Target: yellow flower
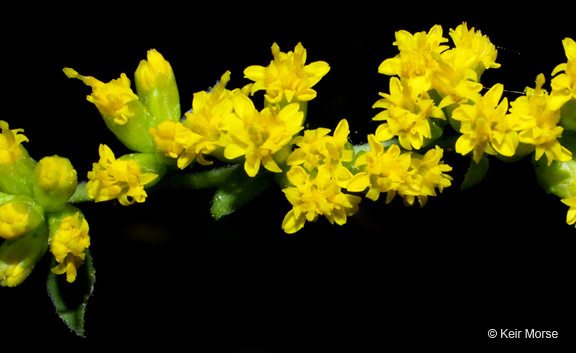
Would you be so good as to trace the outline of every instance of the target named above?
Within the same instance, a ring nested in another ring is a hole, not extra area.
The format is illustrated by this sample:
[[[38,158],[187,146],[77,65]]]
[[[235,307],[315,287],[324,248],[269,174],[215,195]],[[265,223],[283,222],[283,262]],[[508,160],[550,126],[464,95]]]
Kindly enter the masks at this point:
[[[386,109],[374,117],[374,120],[380,121],[382,120],[386,121],[377,128],[375,135],[377,140],[382,141],[386,141],[397,136],[402,147],[409,150],[413,148],[419,149],[423,146],[424,138],[431,138],[432,136],[430,125],[428,118],[432,117],[441,119],[445,119],[442,110],[434,105],[433,100],[429,98],[427,94],[422,92],[419,97],[413,95],[412,90],[396,77],[390,78],[390,94],[380,93],[383,98],[375,103],[373,108],[381,108]]]
[[[480,99],[474,104],[463,104],[453,111],[452,116],[454,120],[460,121],[461,125],[460,130],[461,135],[456,142],[456,152],[465,155],[473,150],[473,159],[478,164],[485,152],[493,155],[500,154],[504,156],[513,156],[519,143],[517,129],[518,131],[518,125],[514,117],[506,114],[508,107],[508,102],[506,97],[500,102],[503,91],[503,84],[496,84]]]
[[[351,178],[352,174],[342,163],[352,162],[354,153],[352,149],[347,149],[346,145],[350,131],[347,119],[340,120],[332,136],[327,135],[331,130],[324,128],[320,128],[313,130],[305,130],[304,135],[295,137],[292,142],[298,146],[290,155],[287,160],[287,164],[291,166],[301,165],[310,173],[317,167],[324,166],[338,183],[340,187],[346,187],[347,183]]]
[[[21,144],[23,142],[27,142],[30,140],[24,135],[20,133],[24,131],[23,129],[9,129],[9,125],[6,121],[0,120],[0,129],[2,130],[0,136],[0,166],[5,166],[10,167],[18,160],[27,154]]]
[[[135,160],[117,160],[108,146],[101,144],[99,150],[100,159],[98,163],[93,163],[93,170],[88,173],[88,182],[86,186],[88,196],[98,202],[111,200],[117,198],[122,205],[129,205],[135,202],[143,203],[148,195],[144,190],[144,186],[156,178],[158,174],[150,173],[142,173],[140,165]]]
[[[64,73],[70,78],[75,78],[80,80],[88,86],[92,87],[92,94],[87,96],[87,100],[95,105],[101,114],[104,116],[112,118],[115,123],[119,125],[123,125],[136,114],[130,108],[129,103],[138,100],[138,96],[134,93],[130,87],[130,81],[124,73],[121,74],[120,78],[104,83],[93,77],[80,75],[78,72],[70,68],[64,68]]]
[[[384,192],[388,193],[386,202],[390,202],[399,190],[403,189],[407,185],[406,181],[410,178],[414,171],[410,170],[411,164],[411,157],[410,153],[401,153],[400,148],[396,145],[391,145],[385,152],[383,144],[378,141],[374,135],[368,135],[368,139],[370,150],[356,158],[355,167],[362,169],[356,174],[348,184],[347,189],[352,192],[362,192],[368,188],[366,197],[374,201],[379,199],[380,193]]]
[[[319,167],[315,178],[303,168],[299,166],[293,166],[287,173],[288,180],[294,186],[283,189],[286,197],[293,207],[286,215],[281,226],[287,234],[295,233],[303,227],[306,221],[313,222],[317,220],[321,215],[327,218],[331,224],[344,225],[347,221],[347,216],[351,216],[358,211],[358,204],[362,201],[360,197],[344,193],[336,181],[331,178],[329,170],[323,166]]]
[[[281,109],[272,106],[265,108],[261,111],[256,110],[252,101],[244,95],[236,95],[233,97],[235,114],[229,125],[228,137],[230,142],[226,146],[224,152],[225,158],[232,160],[244,155],[245,159],[244,167],[247,174],[252,177],[256,176],[262,164],[269,171],[277,173],[283,172],[272,156],[290,143],[294,135],[302,129],[303,114],[299,109],[299,104],[293,103],[286,106]]]
[[[428,91],[431,87],[431,74],[437,69],[438,65],[436,57],[449,47],[441,44],[449,41],[441,35],[443,35],[443,28],[439,25],[435,25],[427,32],[420,32],[412,34],[404,30],[397,31],[395,34],[396,41],[392,44],[398,47],[399,54],[392,58],[387,59],[382,62],[378,69],[379,73],[392,76],[399,76],[402,80],[406,79],[414,94],[418,95],[419,93]]]
[[[563,45],[567,59],[567,62],[559,65],[552,71],[552,77],[561,72],[563,73],[553,78],[551,82],[551,86],[552,90],[550,96],[550,109],[555,110],[559,109],[568,101],[573,98],[576,98],[576,42],[570,38],[565,38],[563,41]]]
[[[191,111],[186,113],[186,118],[183,122],[184,126],[188,127],[195,135],[191,138],[195,141],[190,141],[187,148],[193,148],[192,153],[197,155],[198,163],[205,165],[209,165],[213,163],[205,159],[203,155],[221,155],[228,142],[226,135],[230,123],[234,118],[234,108],[233,97],[238,94],[246,95],[246,89],[227,90],[226,86],[230,80],[230,72],[226,71],[222,76],[219,82],[209,91],[201,91],[194,94]]]
[[[424,156],[414,153],[411,159],[411,168],[415,171],[408,180],[410,184],[410,189],[415,193],[406,193],[402,196],[407,204],[412,205],[414,201],[414,197],[418,198],[419,202],[422,207],[426,204],[429,196],[437,196],[436,189],[442,192],[444,188],[451,186],[452,177],[444,173],[453,170],[450,166],[442,162],[443,152],[442,148],[436,145],[435,149],[428,150]]]
[[[255,82],[251,89],[252,94],[260,90],[266,90],[265,98],[270,103],[279,103],[283,101],[289,103],[296,101],[302,102],[311,100],[315,98],[317,94],[312,88],[315,85],[329,72],[330,67],[325,61],[318,61],[305,65],[307,55],[306,51],[301,43],[297,44],[294,50],[287,53],[281,52],[277,43],[272,44],[272,54],[274,58],[271,62],[269,66],[265,67],[257,65],[247,67],[244,72],[245,77]]]
[[[168,80],[169,77],[173,75],[173,71],[169,62],[155,49],[152,49],[147,52],[147,60],[142,60],[139,65],[135,73],[135,79],[138,80],[143,89],[147,91],[158,85],[158,80]]]
[[[194,143],[202,138],[193,132],[181,122],[168,121],[164,121],[155,128],[150,128],[149,133],[153,136],[156,147],[167,156],[174,159],[177,159],[177,165],[180,169],[184,169],[194,161],[197,156],[195,149]]]
[[[522,128],[519,134],[519,141],[527,144],[534,145],[536,149],[535,158],[538,161],[545,153],[549,166],[554,160],[561,161],[567,161],[572,159],[572,153],[566,148],[561,145],[558,139],[562,134],[563,128],[558,126],[561,116],[558,110],[554,111],[549,108],[550,96],[542,87],[545,82],[544,74],[539,74],[536,80],[536,86],[534,89],[528,87],[525,89],[526,95],[522,96],[511,102],[510,115],[514,116]]]
[[[502,65],[496,63],[497,53],[496,47],[494,46],[486,35],[482,35],[481,30],[475,31],[474,27],[468,29],[467,23],[465,22],[455,29],[451,29],[449,34],[455,44],[453,48],[442,53],[442,59],[450,63],[456,71],[464,72],[470,69],[474,71],[479,78],[486,69],[498,68]]]
[[[86,249],[90,246],[89,227],[87,221],[77,212],[73,215],[62,219],[58,228],[51,239],[50,250],[58,264],[56,267],[52,268],[52,272],[59,275],[66,273],[66,280],[71,283],[74,282],[77,276],[77,270],[84,262],[86,254]]]
[[[566,199],[562,199],[561,201],[568,206],[569,206],[569,209],[567,213],[566,220],[567,224],[572,225],[574,224],[576,228],[576,196]]]

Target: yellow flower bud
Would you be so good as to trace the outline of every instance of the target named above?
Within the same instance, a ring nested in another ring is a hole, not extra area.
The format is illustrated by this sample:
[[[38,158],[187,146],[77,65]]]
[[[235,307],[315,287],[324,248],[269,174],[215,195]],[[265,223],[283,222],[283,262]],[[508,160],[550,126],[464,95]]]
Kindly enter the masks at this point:
[[[47,211],[53,212],[62,208],[75,190],[77,185],[77,174],[70,161],[66,158],[55,156],[45,157],[39,161],[35,169],[34,178],[34,195],[37,202]]]
[[[16,196],[5,194],[0,195],[0,238],[8,239],[12,239],[20,237],[29,232],[35,229],[38,225],[44,221],[43,211],[41,207],[36,204],[30,198],[23,195]]]

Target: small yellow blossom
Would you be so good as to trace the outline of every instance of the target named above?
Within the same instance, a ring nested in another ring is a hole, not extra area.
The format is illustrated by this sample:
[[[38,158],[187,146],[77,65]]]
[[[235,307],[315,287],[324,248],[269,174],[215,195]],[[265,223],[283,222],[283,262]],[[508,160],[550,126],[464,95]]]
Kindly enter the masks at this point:
[[[244,167],[247,174],[252,177],[256,176],[262,164],[269,171],[277,173],[283,172],[273,157],[275,153],[279,151],[289,144],[295,134],[302,130],[303,114],[299,109],[299,104],[293,103],[281,108],[271,106],[259,111],[255,108],[253,102],[247,97],[243,95],[235,95],[233,99],[235,114],[229,126],[228,136],[229,142],[224,149],[224,156],[231,160],[244,156],[245,160]]]
[[[99,148],[100,159],[98,163],[93,163],[93,167],[92,171],[88,172],[88,182],[86,186],[88,196],[98,202],[111,200],[117,198],[122,205],[129,205],[135,202],[143,203],[148,195],[144,190],[144,186],[156,178],[158,174],[150,173],[142,173],[140,165],[135,160],[117,160],[108,146],[102,144]]]
[[[56,267],[52,268],[52,272],[59,275],[66,273],[66,280],[71,283],[75,281],[77,276],[77,270],[84,262],[86,254],[86,249],[90,246],[89,227],[87,222],[78,212],[73,215],[62,219],[59,227],[54,234],[50,244],[50,250],[58,264]]]
[[[2,130],[0,136],[0,166],[5,166],[9,167],[26,154],[25,150],[21,145],[21,143],[30,141],[25,135],[21,134],[24,130],[22,129],[9,129],[9,125],[6,121],[0,120],[0,129]]]
[[[411,160],[411,168],[416,172],[411,175],[410,186],[414,192],[402,195],[407,204],[412,205],[416,196],[422,208],[426,204],[429,196],[437,196],[436,189],[442,192],[444,188],[451,186],[452,177],[445,173],[453,170],[450,166],[442,162],[443,150],[437,145],[435,148],[428,151],[423,156],[413,153]]]
[[[549,109],[550,98],[548,94],[542,87],[545,82],[544,74],[539,74],[536,80],[536,88],[525,88],[526,95],[522,96],[511,102],[510,115],[514,116],[523,129],[519,132],[519,141],[527,144],[534,145],[536,149],[535,157],[536,161],[546,154],[548,166],[555,160],[564,162],[572,159],[572,153],[566,148],[561,145],[558,139],[562,134],[563,128],[558,125],[561,117],[560,112]]]
[[[270,103],[279,103],[283,101],[287,103],[309,101],[315,98],[318,93],[311,88],[318,83],[330,70],[330,66],[325,61],[318,61],[305,65],[307,56],[307,52],[301,43],[297,44],[294,50],[287,53],[281,52],[277,43],[272,44],[272,54],[274,58],[271,62],[269,66],[265,67],[257,65],[247,67],[244,72],[245,77],[255,82],[251,90],[252,94],[261,90],[266,90],[265,98]]]
[[[508,108],[508,102],[506,97],[500,102],[503,91],[503,84],[496,84],[480,99],[474,104],[463,104],[453,111],[452,116],[454,120],[460,121],[461,125],[460,130],[461,135],[456,142],[456,152],[465,155],[473,151],[473,159],[478,164],[484,153],[495,155],[498,154],[509,157],[514,155],[519,142],[517,130],[518,129],[517,119],[510,115],[506,115]]]
[[[420,32],[412,34],[404,30],[397,31],[395,34],[396,41],[392,44],[398,47],[399,54],[392,58],[387,59],[382,62],[378,69],[379,73],[391,76],[397,76],[407,81],[414,95],[428,91],[431,87],[431,75],[438,67],[438,61],[436,57],[449,47],[441,44],[449,41],[441,35],[443,35],[443,28],[439,25],[435,25],[427,32]]]
[[[413,95],[410,87],[405,85],[401,80],[394,76],[390,80],[390,94],[380,93],[383,98],[375,103],[373,108],[383,108],[384,110],[375,116],[374,120],[379,121],[384,120],[385,122],[378,127],[375,134],[377,140],[386,141],[398,135],[400,145],[404,148],[410,150],[413,148],[420,149],[423,145],[424,139],[432,137],[429,118],[445,119],[444,114],[441,109],[434,105],[434,101],[424,92],[417,97]]]
[[[346,187],[347,183],[352,178],[352,174],[342,163],[352,162],[354,153],[352,149],[347,149],[346,145],[350,131],[347,119],[340,120],[332,136],[327,135],[331,130],[324,128],[320,128],[313,130],[305,130],[304,135],[295,137],[292,142],[298,146],[290,155],[287,160],[287,164],[291,166],[302,165],[309,173],[320,166],[325,166],[333,177],[338,183],[340,187]]]
[[[558,75],[552,79],[551,84],[552,90],[550,96],[550,109],[557,110],[561,108],[565,103],[571,99],[576,98],[576,42],[570,38],[566,38],[562,41],[567,59],[567,62],[559,65],[552,71],[552,76]],[[561,74],[557,75],[559,72],[564,72]]]
[[[566,220],[567,224],[572,225],[574,224],[576,228],[576,197],[572,197],[567,199],[562,199],[561,201],[568,206],[569,206],[569,209],[567,213]]]
[[[399,190],[405,189],[408,180],[414,172],[411,168],[411,153],[402,153],[398,145],[392,145],[385,151],[383,144],[378,141],[374,135],[368,135],[368,139],[370,150],[356,158],[355,167],[362,169],[356,174],[348,184],[347,189],[352,192],[362,192],[368,188],[366,197],[374,201],[379,199],[380,193],[384,192],[388,192],[387,202],[391,201]]]
[[[195,149],[190,152],[196,155],[199,163],[205,165],[209,165],[213,163],[205,159],[204,155],[222,154],[224,148],[228,142],[226,135],[230,123],[234,118],[233,112],[234,108],[233,97],[238,94],[245,95],[248,87],[244,89],[227,90],[226,86],[230,80],[230,71],[226,71],[221,77],[220,81],[209,91],[201,91],[194,94],[191,111],[186,113],[186,118],[183,122],[184,126],[188,127],[195,135],[191,137],[192,141],[188,143],[189,148]]]
[[[453,48],[442,53],[442,59],[450,63],[454,67],[456,71],[464,72],[470,69],[475,71],[478,78],[487,69],[498,68],[502,65],[496,63],[497,53],[496,47],[493,45],[487,36],[482,34],[480,30],[475,31],[474,27],[468,29],[467,23],[465,22],[455,29],[451,29],[449,34],[455,44]]]
[[[88,86],[92,87],[92,94],[87,96],[87,100],[95,105],[102,115],[112,118],[115,123],[119,125],[123,125],[136,114],[130,108],[129,103],[138,100],[138,96],[134,93],[130,87],[130,81],[124,73],[121,74],[120,78],[112,80],[108,83],[104,83],[93,77],[80,75],[78,72],[70,68],[64,68],[64,73],[70,78],[75,78],[80,80]]]
[[[331,224],[344,225],[347,221],[347,217],[355,214],[358,210],[358,204],[362,201],[360,197],[344,193],[335,180],[331,178],[329,170],[323,166],[319,167],[315,178],[302,167],[298,166],[294,166],[288,171],[287,175],[289,182],[294,186],[283,189],[286,197],[293,207],[286,215],[281,226],[287,234],[295,233],[303,227],[306,221],[313,222],[317,220],[320,215],[326,217]]]
[[[157,85],[159,79],[163,79],[168,80],[169,77],[173,75],[173,71],[169,62],[155,49],[152,49],[147,52],[147,60],[142,60],[139,65],[135,73],[135,79],[137,80],[144,90],[148,91]]]
[[[154,142],[157,148],[170,158],[177,159],[177,165],[180,169],[184,169],[194,161],[197,156],[195,149],[194,142],[199,141],[201,137],[193,132],[181,122],[168,121],[164,121],[155,128],[150,128],[149,132],[154,139]]]

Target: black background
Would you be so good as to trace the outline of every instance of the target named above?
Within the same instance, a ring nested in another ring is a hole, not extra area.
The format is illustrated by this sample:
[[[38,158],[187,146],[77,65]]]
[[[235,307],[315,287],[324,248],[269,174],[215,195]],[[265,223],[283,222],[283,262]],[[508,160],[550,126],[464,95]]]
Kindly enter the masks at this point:
[[[290,207],[279,188],[272,188],[241,210],[215,223],[208,212],[212,191],[151,193],[146,203],[124,207],[115,202],[79,205],[90,223],[91,248],[97,273],[96,288],[87,308],[86,339],[75,337],[56,316],[43,282],[49,268],[48,255],[20,287],[0,289],[0,341],[32,346],[41,341],[52,347],[134,346],[143,348],[155,343],[196,352],[382,351],[388,348],[416,345],[504,348],[575,343],[574,313],[574,228],[565,224],[566,206],[538,188],[529,159],[508,165],[493,158],[486,180],[469,191],[458,190],[469,160],[453,153],[446,153],[446,162],[453,166],[454,185],[423,208],[405,208],[399,199],[389,205],[364,199],[359,212],[343,227],[331,226],[323,218],[293,235],[285,235],[279,226]],[[376,126],[372,106],[381,91],[388,91],[388,78],[376,72],[381,61],[396,54],[393,44],[395,30],[426,31],[438,22],[446,33],[463,21],[481,30],[498,46],[501,69],[488,71],[482,79],[486,87],[502,81],[511,101],[543,71],[549,81],[552,68],[566,60],[561,42],[566,36],[576,37],[575,26],[556,15],[532,17],[495,10],[485,17],[472,10],[448,16],[434,15],[432,10],[414,5],[342,6],[309,9],[310,4],[286,4],[278,8],[244,5],[170,6],[166,3],[121,12],[116,4],[96,4],[91,8],[56,8],[52,7],[7,11],[2,26],[2,118],[13,128],[23,128],[31,141],[25,145],[34,158],[55,154],[70,157],[82,181],[96,158],[99,143],[109,144],[117,155],[128,152],[105,127],[95,107],[84,99],[90,90],[78,81],[67,79],[61,70],[65,65],[106,82],[125,72],[130,78],[149,48],[156,48],[169,60],[176,74],[183,112],[190,107],[193,93],[210,87],[227,69],[232,71],[232,89],[248,83],[241,71],[251,64],[267,65],[271,59],[270,47],[275,40],[285,52],[301,40],[308,51],[308,62],[323,60],[331,65],[330,73],[315,87],[319,96],[309,104],[308,121],[312,127],[324,126],[333,129],[341,118],[349,119],[352,143],[361,143]],[[547,341],[488,339],[486,332],[490,329],[557,329],[561,338]]]

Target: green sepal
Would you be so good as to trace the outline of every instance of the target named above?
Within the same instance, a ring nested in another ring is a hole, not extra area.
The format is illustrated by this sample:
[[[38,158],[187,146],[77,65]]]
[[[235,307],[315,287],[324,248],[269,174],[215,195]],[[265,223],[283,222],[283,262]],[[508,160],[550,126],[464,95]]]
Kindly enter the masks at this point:
[[[51,299],[59,316],[70,329],[76,334],[81,337],[85,337],[85,314],[88,300],[92,294],[94,288],[95,276],[95,271],[92,258],[89,249],[87,249],[84,264],[78,269],[77,278],[72,284],[67,282],[65,276],[59,276],[50,271],[48,275],[46,283],[48,292]],[[58,265],[53,257],[50,269]]]
[[[466,173],[463,181],[461,186],[461,190],[465,190],[470,188],[480,183],[484,178],[489,168],[489,162],[488,158],[484,155],[478,164],[471,157],[469,167]]]
[[[0,244],[0,285],[11,287],[16,286],[23,282],[30,274],[36,264],[46,252],[48,248],[48,228],[45,221],[33,230],[20,237],[6,240]],[[10,277],[13,272],[14,267],[20,265],[24,271],[15,282]]]
[[[572,98],[563,105],[561,109],[561,116],[560,125],[567,130],[576,131],[576,99]]]
[[[34,170],[37,162],[29,156],[27,152],[24,152],[24,155],[12,165],[8,166],[0,164],[0,191],[11,194],[23,194],[33,197],[33,180]]]
[[[134,100],[127,103],[129,109],[134,115],[127,119],[126,123],[121,125],[115,122],[113,117],[103,115],[103,120],[105,121],[106,125],[124,145],[132,151],[141,152],[147,152],[151,153],[155,151],[155,146],[152,137],[149,132],[150,127],[155,126],[154,124],[153,117],[140,100]]]
[[[154,127],[164,121],[180,121],[181,117],[181,110],[179,97],[179,93],[174,74],[168,76],[158,72],[156,79],[157,85],[148,90],[144,89],[138,78],[139,76],[135,74],[135,81],[137,94],[144,105],[146,107],[152,118],[150,126]]]
[[[212,216],[217,220],[232,213],[265,191],[274,181],[274,176],[272,173],[260,171],[255,177],[249,177],[245,172],[243,168],[237,168],[228,176],[223,184],[216,192],[213,198],[211,209]]]
[[[167,169],[165,164],[159,159],[157,154],[153,153],[133,153],[124,155],[118,158],[118,160],[132,160],[136,161],[139,165],[142,173],[150,173],[157,174],[157,177],[153,180],[145,185],[144,186],[145,188],[149,188],[157,183],[163,178],[166,173]]]
[[[547,164],[544,158],[534,162],[537,180],[540,186],[548,193],[554,194],[562,199],[566,199],[576,196],[576,160],[573,159],[566,162],[553,161],[549,166]]]

